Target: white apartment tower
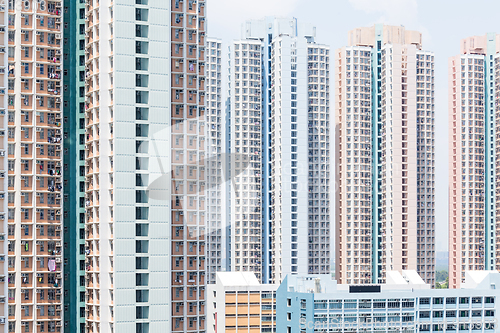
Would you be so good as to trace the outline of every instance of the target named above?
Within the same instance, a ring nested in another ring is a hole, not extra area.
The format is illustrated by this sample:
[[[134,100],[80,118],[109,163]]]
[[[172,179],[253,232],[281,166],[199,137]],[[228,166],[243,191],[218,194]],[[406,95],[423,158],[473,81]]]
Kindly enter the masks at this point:
[[[330,253],[329,142],[329,48],[315,43],[315,27],[297,23],[296,19],[269,18],[248,22],[243,25],[242,39],[233,41],[230,47],[229,93],[230,99],[230,120],[227,124],[231,154],[230,165],[232,185],[230,194],[231,206],[231,271],[253,271],[262,282],[280,281],[287,274],[330,272]]]
[[[386,272],[393,270],[416,270],[427,283],[434,285],[435,256],[434,183],[435,166],[434,145],[434,57],[433,53],[422,50],[421,34],[401,27],[376,25],[370,28],[359,28],[349,32],[349,45],[336,51],[335,67],[336,123],[337,172],[336,211],[336,276],[338,281],[349,284],[382,283],[386,280]]]
[[[274,39],[272,45],[272,95],[270,160],[271,164],[271,201],[273,241],[272,245],[273,263],[272,281],[282,281],[287,274],[302,272],[310,274],[328,274],[330,270],[330,183],[330,130],[329,107],[329,50],[328,46],[311,43],[306,39],[283,35]]]
[[[2,298],[5,290],[6,276],[8,274],[8,332],[62,332],[63,277],[62,246],[62,156],[62,110],[61,105],[62,83],[62,1],[30,1],[9,1],[8,14],[5,2],[0,6],[1,22],[0,34],[3,38],[3,45],[0,49],[3,61],[1,75],[4,81],[1,90],[2,102],[8,92],[7,108],[4,103],[0,115],[3,126],[1,130],[2,143],[0,175],[2,187],[7,180],[8,194],[1,190],[0,198],[3,206],[1,219],[3,226],[1,230],[0,263],[5,264],[5,220],[8,224],[8,273],[4,267],[0,279]],[[8,91],[5,91],[5,69],[8,65]],[[0,330],[6,331],[5,319],[0,319]],[[5,50],[8,35],[8,58]],[[7,307],[2,300],[1,309]],[[7,134],[8,142],[3,141]],[[6,176],[6,162],[8,171]]]
[[[230,170],[227,164],[229,160],[226,135],[228,135],[225,126],[228,117],[222,102],[222,40],[213,38],[207,38],[206,45],[206,97],[206,172],[207,176],[206,191],[206,208],[207,256],[206,260],[207,266],[207,283],[216,283],[216,272],[230,270],[229,237],[229,189],[231,185],[229,181]]]
[[[205,1],[183,0],[88,0],[86,6],[86,194],[86,248],[87,252],[86,275],[86,325],[88,333],[137,332],[205,332],[205,327],[205,242],[204,200],[205,182],[205,98],[204,94],[205,44]]]

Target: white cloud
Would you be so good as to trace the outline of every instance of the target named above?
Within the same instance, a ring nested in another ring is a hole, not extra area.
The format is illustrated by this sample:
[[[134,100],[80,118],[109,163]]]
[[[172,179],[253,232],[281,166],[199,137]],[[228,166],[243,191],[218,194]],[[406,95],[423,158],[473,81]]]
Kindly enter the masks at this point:
[[[348,0],[355,9],[364,11],[367,13],[380,13],[379,22],[382,23],[394,24],[413,25],[417,23],[417,17],[418,9],[417,0]]]
[[[217,37],[221,34],[227,33],[236,29],[239,37],[240,26],[247,20],[264,18],[266,16],[274,16],[283,17],[291,14],[298,4],[299,0],[211,0],[207,2],[207,12],[210,17],[208,28],[211,36]]]

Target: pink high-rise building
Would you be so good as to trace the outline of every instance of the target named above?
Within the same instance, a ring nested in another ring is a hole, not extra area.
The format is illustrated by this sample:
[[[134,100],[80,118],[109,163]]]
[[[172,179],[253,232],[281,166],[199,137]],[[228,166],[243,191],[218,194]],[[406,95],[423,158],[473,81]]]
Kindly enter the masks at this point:
[[[339,282],[351,284],[382,283],[386,281],[386,272],[392,270],[416,270],[427,283],[434,283],[435,258],[434,173],[434,53],[423,51],[421,34],[398,26],[377,25],[369,28],[359,28],[349,32],[349,45],[336,51],[335,57],[336,131],[336,159],[337,163],[336,182],[336,277]]]
[[[467,270],[496,270],[500,269],[500,227],[497,222],[500,218],[500,194],[500,188],[495,184],[500,178],[500,126],[500,107],[499,103],[500,85],[500,36],[493,33],[482,36],[475,36],[461,40],[460,54],[449,59],[449,273],[449,288],[459,288]]]

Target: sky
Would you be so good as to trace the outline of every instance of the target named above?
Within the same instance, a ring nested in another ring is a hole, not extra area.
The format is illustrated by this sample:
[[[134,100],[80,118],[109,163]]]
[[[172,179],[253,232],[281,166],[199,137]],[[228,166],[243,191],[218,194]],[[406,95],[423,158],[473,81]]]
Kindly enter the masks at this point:
[[[358,27],[367,27],[379,23],[404,26],[409,30],[417,30],[423,34],[423,49],[435,53],[436,65],[435,123],[436,139],[436,251],[447,251],[447,242],[448,204],[448,124],[447,120],[448,68],[447,62],[449,57],[459,53],[460,40],[469,36],[484,35],[489,32],[500,33],[500,21],[497,16],[500,11],[500,1],[495,0],[324,0],[207,0],[208,36],[221,38],[226,45],[232,40],[240,38],[241,23],[249,19],[259,19],[266,16],[295,17],[301,22],[313,23],[317,28],[316,42],[329,45],[332,51],[347,44],[347,32]],[[330,93],[332,110],[333,114],[334,95]],[[331,80],[331,89],[335,88]]]

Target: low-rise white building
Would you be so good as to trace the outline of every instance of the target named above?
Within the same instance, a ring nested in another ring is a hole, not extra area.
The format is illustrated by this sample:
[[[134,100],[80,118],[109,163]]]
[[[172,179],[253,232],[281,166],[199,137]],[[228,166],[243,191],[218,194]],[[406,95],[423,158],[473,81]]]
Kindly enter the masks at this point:
[[[466,280],[461,289],[433,289],[421,279],[415,270],[399,272],[392,271],[388,272],[386,285],[339,285],[328,275],[288,275],[278,289],[276,300],[277,307],[276,322],[277,331],[290,333],[299,332],[452,332],[495,332],[500,331],[496,322],[499,304],[500,273],[495,271],[475,271],[466,273]]]

